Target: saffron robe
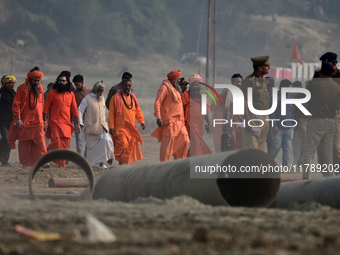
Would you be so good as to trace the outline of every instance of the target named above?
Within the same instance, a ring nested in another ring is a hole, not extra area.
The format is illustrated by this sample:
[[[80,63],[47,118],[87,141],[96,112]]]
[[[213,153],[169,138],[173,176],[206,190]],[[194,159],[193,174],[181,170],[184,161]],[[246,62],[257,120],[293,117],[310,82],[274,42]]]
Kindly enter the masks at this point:
[[[68,149],[71,137],[74,130],[71,120],[71,112],[74,117],[80,116],[79,115],[76,102],[74,94],[71,92],[67,91],[64,93],[60,93],[56,90],[58,89],[54,89],[48,93],[44,109],[44,113],[48,114],[49,118],[48,122],[48,126],[46,134],[46,137],[52,140],[47,149],[49,151],[55,149],[62,149],[60,148]],[[55,160],[54,162],[60,166],[64,168],[66,164],[66,160]]]
[[[154,114],[156,118],[160,118],[163,122],[163,126],[156,129],[151,135],[157,138],[160,143],[161,141],[160,154],[160,161],[167,161],[171,160],[173,155],[176,158],[186,158],[187,151],[190,143],[188,135],[184,122],[184,117],[183,106],[180,92],[175,89],[168,80],[163,80],[162,84],[158,91],[155,101],[154,108]]]
[[[144,118],[142,111],[139,106],[139,104],[136,108],[136,103],[132,98],[124,93],[122,93],[122,97],[124,97],[128,105],[130,105],[132,99],[133,101],[131,110],[130,108],[129,110],[122,100],[121,101],[122,105],[121,110],[122,110],[121,115],[117,115],[115,102],[116,102],[117,93],[111,98],[109,108],[109,129],[115,129],[115,132],[112,138],[114,145],[114,155],[116,160],[123,164],[130,164],[130,163],[144,158],[143,157],[139,144],[140,142],[143,146],[143,141],[136,127],[136,119],[140,124],[145,123]]]
[[[44,123],[43,119],[44,95],[42,84],[39,84],[40,96],[36,98],[28,83],[24,83],[18,87],[16,96],[15,96],[12,107],[13,113],[13,121],[10,128],[8,136],[18,138],[19,142],[18,146],[19,156],[19,160],[22,165],[29,166],[33,166],[39,158],[47,152],[44,137]],[[20,118],[24,126],[14,126],[14,123]],[[11,142],[12,149],[15,148],[15,142]]]
[[[190,149],[190,153],[188,153],[188,156],[197,156],[209,154],[212,154],[211,150],[203,139],[203,132],[205,115],[201,115],[201,97],[194,99],[190,97],[190,91],[188,90],[183,93],[182,97],[183,105],[185,108],[185,115],[186,125],[190,138],[190,142],[191,144]],[[207,114],[209,114],[209,104],[207,99]]]

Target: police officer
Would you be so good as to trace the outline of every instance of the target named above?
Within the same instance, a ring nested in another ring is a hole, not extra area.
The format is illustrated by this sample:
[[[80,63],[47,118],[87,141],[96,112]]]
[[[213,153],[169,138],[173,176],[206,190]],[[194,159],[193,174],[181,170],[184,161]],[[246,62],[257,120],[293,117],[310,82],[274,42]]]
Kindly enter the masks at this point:
[[[318,156],[318,163],[327,166],[325,170],[331,171],[329,167],[333,162],[333,142],[335,143],[334,135],[336,131],[336,125],[335,123],[336,113],[339,109],[340,93],[340,86],[331,79],[332,75],[334,72],[334,68],[332,64],[324,61],[320,71],[320,79],[314,79],[309,85],[311,94],[311,98],[308,104],[308,109],[312,115],[309,118],[303,150],[303,158],[304,162],[303,167],[303,179],[309,179],[309,169],[311,168],[312,158],[315,151],[317,148]],[[325,176],[331,176],[331,172],[321,172]]]
[[[246,129],[242,129],[243,145],[243,149],[252,148],[259,149],[264,151],[267,137],[269,132],[269,122],[265,120],[268,119],[268,115],[257,115],[249,111],[248,107],[247,98],[247,91],[248,87],[253,88],[253,102],[251,102],[256,110],[269,110],[269,95],[267,91],[267,83],[263,77],[265,75],[269,73],[270,65],[268,61],[270,57],[268,56],[251,57],[251,61],[253,62],[253,73],[246,77],[241,85],[241,89],[244,95],[245,101],[245,113],[244,120],[245,118]],[[259,127],[260,131],[256,130],[254,131],[248,124],[248,120],[259,119],[263,121],[250,121],[249,123],[250,125]]]
[[[321,56],[319,60],[323,62],[327,62],[330,63],[333,67],[335,71],[334,72],[332,75],[332,79],[339,84],[340,84],[340,72],[338,68],[337,67],[337,54],[332,52],[327,52]],[[314,74],[313,78],[319,78],[320,76],[320,70],[316,70]]]

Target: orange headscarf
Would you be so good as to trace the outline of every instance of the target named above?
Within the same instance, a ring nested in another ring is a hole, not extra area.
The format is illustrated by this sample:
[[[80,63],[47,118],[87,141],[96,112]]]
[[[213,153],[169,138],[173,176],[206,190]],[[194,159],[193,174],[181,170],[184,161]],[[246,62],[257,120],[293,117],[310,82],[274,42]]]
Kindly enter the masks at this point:
[[[199,74],[195,74],[193,75],[189,78],[189,82],[190,84],[194,82],[199,82],[203,83],[203,79]]]
[[[41,80],[43,78],[44,74],[40,71],[34,71],[32,72],[28,72],[27,77],[27,78],[24,84],[25,84],[24,87],[24,91],[27,90],[31,91],[30,90],[30,79],[39,79]]]
[[[172,71],[167,74],[167,78],[172,80],[177,79],[181,77],[181,71],[179,70],[175,70],[173,71]]]

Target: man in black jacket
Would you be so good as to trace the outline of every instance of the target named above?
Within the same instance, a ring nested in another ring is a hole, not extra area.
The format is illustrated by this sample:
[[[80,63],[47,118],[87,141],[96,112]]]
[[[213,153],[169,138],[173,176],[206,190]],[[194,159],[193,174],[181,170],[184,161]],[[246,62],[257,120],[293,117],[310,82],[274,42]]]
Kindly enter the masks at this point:
[[[0,91],[0,132],[2,137],[0,144],[0,161],[3,166],[7,166],[11,165],[8,162],[10,154],[11,148],[7,140],[7,136],[10,125],[13,120],[12,104],[16,93],[14,90],[14,86],[16,82],[16,78],[13,76],[9,76],[5,75],[1,80],[2,85]]]
[[[132,74],[128,72],[124,72],[122,76],[122,80],[121,82],[116,85],[112,86],[108,94],[105,104],[108,110],[109,110],[110,102],[112,97],[116,94],[118,90],[121,90],[123,86],[122,83],[123,80],[126,79],[131,81],[132,79]]]

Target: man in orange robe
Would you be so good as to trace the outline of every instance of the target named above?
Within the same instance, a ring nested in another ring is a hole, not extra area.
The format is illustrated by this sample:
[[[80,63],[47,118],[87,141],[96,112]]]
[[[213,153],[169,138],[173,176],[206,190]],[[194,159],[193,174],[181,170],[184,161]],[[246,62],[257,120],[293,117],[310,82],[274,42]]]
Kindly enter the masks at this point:
[[[140,108],[136,96],[131,91],[132,82],[127,79],[123,79],[122,84],[122,88],[110,99],[109,114],[109,131],[112,136],[114,147],[114,151],[115,159],[121,164],[129,164],[132,162],[143,159],[139,144],[140,142],[143,146],[143,141],[136,127],[136,118],[144,131],[145,125],[143,114]]]
[[[39,158],[47,152],[44,136],[44,122],[43,117],[44,95],[43,88],[39,81],[43,78],[43,74],[38,67],[34,67],[30,72],[28,72],[26,81],[18,87],[16,96],[15,96],[12,107],[13,113],[13,120],[9,132],[9,138],[14,132],[19,134],[14,136],[19,139],[18,149],[20,162],[24,168],[27,166],[33,166]],[[15,148],[15,143],[11,143],[12,150]]]
[[[182,96],[183,105],[184,109],[185,123],[190,139],[190,149],[187,156],[196,156],[210,154],[212,153],[210,149],[206,143],[203,139],[203,133],[204,119],[207,122],[206,131],[209,132],[209,123],[210,125],[209,116],[209,103],[207,99],[207,114],[202,116],[201,111],[201,94],[203,94],[200,90],[200,84],[198,83],[203,83],[203,80],[201,76],[197,74],[195,74],[189,78],[190,87],[189,90],[184,92]]]
[[[68,149],[74,128],[71,121],[71,112],[76,122],[76,131],[78,134],[81,130],[79,123],[79,115],[75,98],[74,94],[72,92],[72,88],[69,75],[68,77],[65,73],[61,73],[58,77],[56,82],[53,87],[53,90],[49,92],[47,96],[45,105],[44,110],[44,119],[46,122],[48,118],[48,126],[46,134],[47,138],[51,139],[51,143],[49,145],[47,149],[49,151],[54,149],[58,149],[63,148]],[[55,160],[54,162],[61,167],[65,167],[66,163],[66,160]]]
[[[157,138],[160,143],[161,141],[160,154],[160,161],[170,161],[173,155],[176,158],[186,158],[187,151],[190,143],[187,130],[185,129],[183,106],[181,96],[181,89],[179,86],[179,82],[181,75],[181,71],[175,70],[167,74],[168,79],[163,81],[161,86],[158,91],[154,106],[154,114],[157,119],[158,128],[150,135]]]

